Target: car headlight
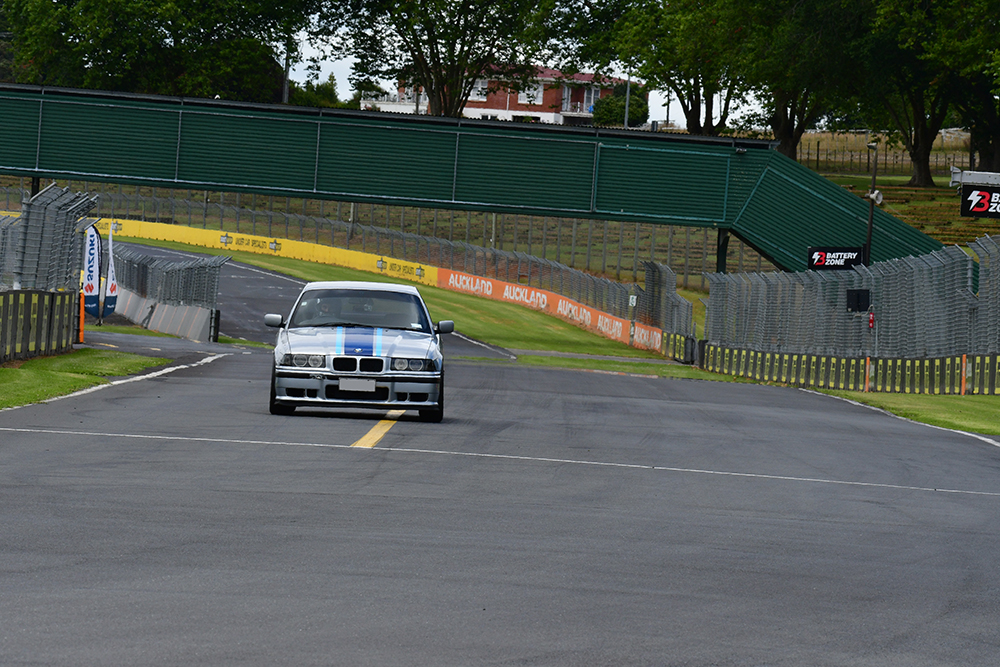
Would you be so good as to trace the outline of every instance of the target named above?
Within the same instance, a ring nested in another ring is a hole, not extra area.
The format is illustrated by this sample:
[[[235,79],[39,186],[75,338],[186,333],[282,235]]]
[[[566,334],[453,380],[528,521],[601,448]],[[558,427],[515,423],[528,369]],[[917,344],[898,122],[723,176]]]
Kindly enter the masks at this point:
[[[397,371],[434,371],[436,367],[434,360],[397,358],[392,359],[392,368]]]
[[[305,367],[316,368],[320,368],[325,366],[325,355],[290,354],[285,354],[282,360],[282,365],[287,366]]]

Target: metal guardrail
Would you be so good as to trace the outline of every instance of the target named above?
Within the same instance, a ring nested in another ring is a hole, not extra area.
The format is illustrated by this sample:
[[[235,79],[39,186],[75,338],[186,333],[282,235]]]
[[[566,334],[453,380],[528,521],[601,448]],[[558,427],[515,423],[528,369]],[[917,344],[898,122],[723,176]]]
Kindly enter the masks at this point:
[[[114,253],[116,276],[120,285],[141,297],[151,299],[159,303],[177,306],[198,306],[215,310],[217,306],[219,276],[221,268],[231,257],[219,256],[179,262],[155,258],[120,245],[115,245]]]
[[[1000,279],[996,268],[1000,253],[996,238],[986,237],[969,245],[980,259],[979,294],[973,292],[974,259],[956,246],[922,256],[903,258],[846,271],[756,274],[709,274],[710,292],[706,315],[708,344],[763,352],[841,356],[924,359],[966,354],[995,354],[1000,349]],[[867,290],[870,295],[871,313],[847,311],[847,290]],[[875,325],[869,328],[869,314]]]

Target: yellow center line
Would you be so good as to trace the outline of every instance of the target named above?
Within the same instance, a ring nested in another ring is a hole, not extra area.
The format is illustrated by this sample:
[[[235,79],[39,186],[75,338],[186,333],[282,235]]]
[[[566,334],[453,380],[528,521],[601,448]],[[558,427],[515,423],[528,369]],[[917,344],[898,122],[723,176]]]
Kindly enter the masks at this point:
[[[394,410],[388,412],[385,419],[380,421],[364,436],[350,446],[354,447],[373,448],[396,422],[400,416],[404,414],[405,410]]]

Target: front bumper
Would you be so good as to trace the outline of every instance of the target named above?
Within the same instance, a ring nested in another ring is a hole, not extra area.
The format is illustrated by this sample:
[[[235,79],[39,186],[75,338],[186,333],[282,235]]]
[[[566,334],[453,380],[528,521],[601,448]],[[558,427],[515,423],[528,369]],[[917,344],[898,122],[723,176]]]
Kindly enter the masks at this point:
[[[275,400],[282,404],[298,406],[420,409],[437,407],[439,399],[442,373],[400,373],[340,375],[326,370],[301,370],[278,367],[274,375]],[[374,391],[341,388],[341,379],[352,380],[374,381]]]

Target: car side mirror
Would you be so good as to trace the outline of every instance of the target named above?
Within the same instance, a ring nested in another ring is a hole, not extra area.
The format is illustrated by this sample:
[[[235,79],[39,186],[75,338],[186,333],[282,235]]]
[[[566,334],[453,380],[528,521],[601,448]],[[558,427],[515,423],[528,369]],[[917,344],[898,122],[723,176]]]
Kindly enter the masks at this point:
[[[442,320],[436,324],[435,331],[440,334],[446,334],[454,332],[454,322],[450,320]]]
[[[282,327],[285,323],[282,315],[278,314],[266,314],[264,318],[264,324],[269,327],[273,327],[278,328]]]

